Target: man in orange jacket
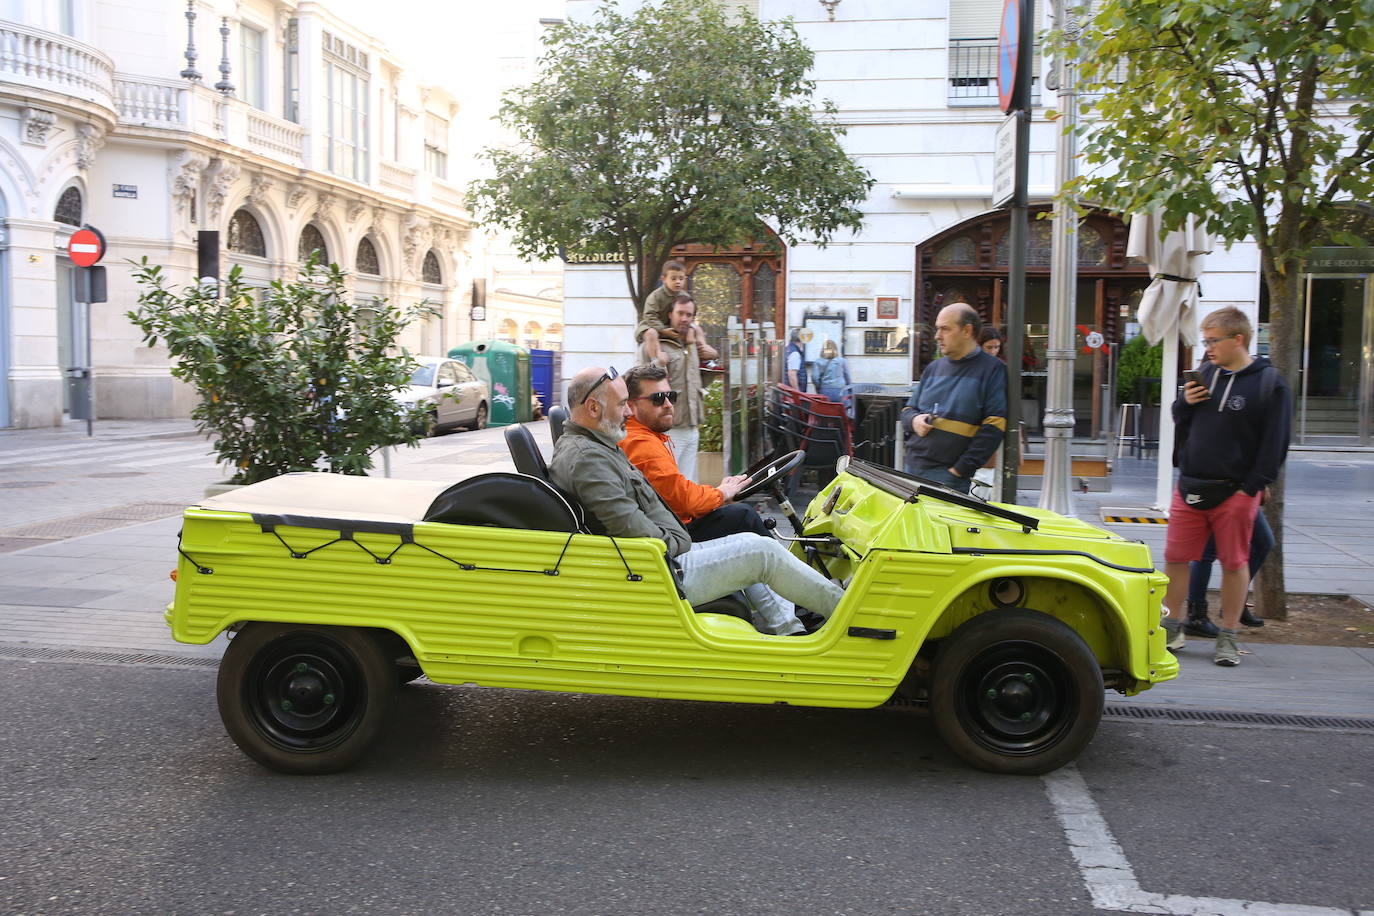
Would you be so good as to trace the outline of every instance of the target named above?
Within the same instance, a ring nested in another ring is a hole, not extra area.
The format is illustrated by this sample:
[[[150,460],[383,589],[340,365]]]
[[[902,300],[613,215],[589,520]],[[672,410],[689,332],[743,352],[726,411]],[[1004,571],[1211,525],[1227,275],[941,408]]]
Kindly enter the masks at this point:
[[[726,477],[716,488],[697,483],[680,473],[667,432],[674,425],[673,409],[680,393],[670,388],[666,370],[656,364],[634,367],[624,375],[633,416],[626,420],[626,435],[618,444],[629,459],[644,475],[669,508],[681,520],[693,542],[703,542],[741,532],[751,532],[768,537],[769,532],[758,512],[748,504],[731,501],[747,481],[747,475]]]

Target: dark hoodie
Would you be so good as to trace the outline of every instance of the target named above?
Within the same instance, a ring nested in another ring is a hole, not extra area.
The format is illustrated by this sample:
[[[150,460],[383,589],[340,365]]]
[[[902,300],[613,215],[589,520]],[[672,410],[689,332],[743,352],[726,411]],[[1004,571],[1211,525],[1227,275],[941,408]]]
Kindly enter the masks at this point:
[[[1200,367],[1204,383],[1212,397],[1195,405],[1187,404],[1181,391],[1172,408],[1177,430],[1173,461],[1183,475],[1204,479],[1237,481],[1249,496],[1276,480],[1288,449],[1291,432],[1292,397],[1287,384],[1266,358],[1259,357],[1235,374],[1210,363]],[[1265,398],[1265,374],[1273,374],[1272,389]]]

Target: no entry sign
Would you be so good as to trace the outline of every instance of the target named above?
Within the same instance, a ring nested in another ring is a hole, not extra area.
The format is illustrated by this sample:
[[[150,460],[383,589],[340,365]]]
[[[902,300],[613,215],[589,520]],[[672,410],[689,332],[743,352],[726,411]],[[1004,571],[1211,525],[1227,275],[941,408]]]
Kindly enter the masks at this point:
[[[100,261],[105,252],[105,239],[100,231],[88,226],[80,229],[73,233],[68,242],[68,251],[71,261],[76,265],[82,267],[90,267]]]

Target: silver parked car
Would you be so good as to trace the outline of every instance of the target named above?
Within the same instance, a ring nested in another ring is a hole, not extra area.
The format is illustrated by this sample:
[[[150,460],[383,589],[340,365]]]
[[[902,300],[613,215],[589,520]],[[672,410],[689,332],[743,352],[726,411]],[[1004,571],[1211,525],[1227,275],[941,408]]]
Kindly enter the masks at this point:
[[[445,357],[429,356],[417,356],[409,387],[397,391],[395,396],[401,404],[428,406],[427,436],[461,427],[481,429],[486,427],[490,412],[490,394],[487,384],[479,378],[461,361]]]

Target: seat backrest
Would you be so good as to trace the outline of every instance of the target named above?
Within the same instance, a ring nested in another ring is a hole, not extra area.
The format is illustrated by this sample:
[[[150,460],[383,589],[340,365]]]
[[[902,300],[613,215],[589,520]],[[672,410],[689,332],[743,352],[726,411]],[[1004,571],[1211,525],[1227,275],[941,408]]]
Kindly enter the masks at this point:
[[[550,426],[552,440],[555,444],[563,432],[563,426],[569,415],[568,409],[562,405],[556,405],[549,410],[548,415],[548,419]]]
[[[453,485],[434,499],[424,516],[425,521],[453,524],[551,531],[577,532],[583,528],[581,506],[569,499],[544,479],[520,473],[494,472],[473,477]]]
[[[523,425],[517,424],[505,427],[504,436],[513,461],[518,472],[549,482],[549,476],[546,463],[538,446],[529,430]]]

